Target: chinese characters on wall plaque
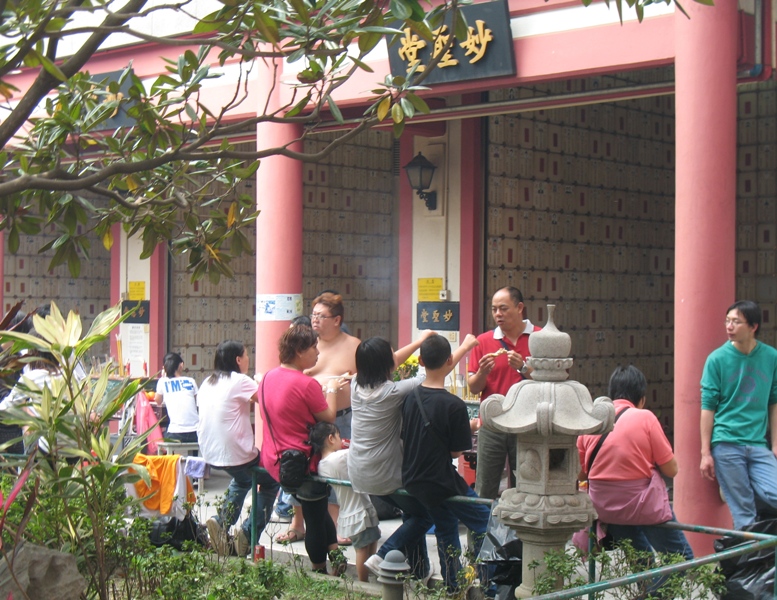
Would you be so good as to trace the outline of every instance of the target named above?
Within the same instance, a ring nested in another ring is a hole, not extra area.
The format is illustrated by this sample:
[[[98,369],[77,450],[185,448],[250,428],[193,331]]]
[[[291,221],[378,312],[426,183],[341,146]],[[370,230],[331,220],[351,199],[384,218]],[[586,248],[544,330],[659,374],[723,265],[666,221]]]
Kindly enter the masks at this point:
[[[459,326],[460,306],[459,302],[417,302],[417,329],[422,330],[429,329],[437,331],[459,331]]]
[[[442,54],[441,60],[427,78],[423,81],[423,85],[464,81],[516,74],[514,51],[507,1],[502,0],[460,7],[461,12],[465,15],[468,27],[468,34],[465,40],[454,39],[452,45],[445,51],[445,46],[454,32],[448,19],[435,33],[435,39],[432,43],[422,38],[407,27],[396,44],[389,46],[389,59],[393,76],[405,76],[415,65],[417,72],[424,70],[434,57]]]

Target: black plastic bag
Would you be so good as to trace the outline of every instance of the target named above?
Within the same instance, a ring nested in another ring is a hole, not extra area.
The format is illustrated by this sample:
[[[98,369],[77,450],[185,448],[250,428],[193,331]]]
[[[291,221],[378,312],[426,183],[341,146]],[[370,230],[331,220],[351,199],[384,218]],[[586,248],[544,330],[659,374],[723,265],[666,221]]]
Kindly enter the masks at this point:
[[[153,521],[150,533],[150,541],[155,546],[171,545],[178,550],[182,550],[186,542],[195,542],[204,547],[207,543],[207,535],[205,529],[190,512],[183,519],[178,519],[174,517],[159,517]]]
[[[720,561],[720,570],[726,578],[726,592],[721,596],[721,600],[773,600],[775,571],[774,554],[774,547]],[[756,522],[742,530],[773,535],[777,535],[777,518]],[[739,545],[746,542],[738,538],[727,537],[714,541],[715,552],[719,552]]]
[[[378,518],[381,521],[401,518],[402,514],[401,510],[388,502],[379,496],[370,495],[370,499],[377,512]]]
[[[514,598],[514,589],[522,583],[522,543],[514,530],[503,523],[492,511],[489,521],[486,534],[478,558],[488,564],[492,583],[496,585],[496,595],[495,600],[505,600]]]

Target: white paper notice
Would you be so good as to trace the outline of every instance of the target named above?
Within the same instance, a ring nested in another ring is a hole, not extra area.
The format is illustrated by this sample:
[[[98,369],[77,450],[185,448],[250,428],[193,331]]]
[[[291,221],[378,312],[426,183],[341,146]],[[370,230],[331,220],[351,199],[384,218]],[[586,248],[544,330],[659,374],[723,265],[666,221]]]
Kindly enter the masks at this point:
[[[256,299],[256,321],[288,321],[302,314],[302,309],[303,303],[302,294],[257,294]]]

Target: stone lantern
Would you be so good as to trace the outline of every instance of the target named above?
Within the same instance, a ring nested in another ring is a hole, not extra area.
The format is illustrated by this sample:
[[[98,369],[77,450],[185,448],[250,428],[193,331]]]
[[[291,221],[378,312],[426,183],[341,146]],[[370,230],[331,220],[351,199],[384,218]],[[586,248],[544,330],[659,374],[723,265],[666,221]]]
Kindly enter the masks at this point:
[[[572,365],[570,336],[558,330],[553,321],[555,305],[548,305],[548,322],[542,330],[532,333],[529,340],[531,357],[526,361],[533,370],[532,377],[513,385],[505,396],[498,394],[491,395],[482,402],[480,413],[483,425],[502,432],[517,434],[517,455],[516,488],[505,490],[493,512],[508,526],[514,529],[523,543],[522,585],[516,590],[516,598],[531,597],[536,574],[542,573],[543,567],[533,571],[527,567],[533,560],[544,566],[544,555],[549,550],[563,549],[576,531],[589,526],[597,515],[587,494],[577,491],[576,482],[580,467],[576,444],[577,435],[604,433],[611,430],[616,412],[610,398],[601,397],[593,401],[587,387],[576,381],[568,380],[568,370]]]

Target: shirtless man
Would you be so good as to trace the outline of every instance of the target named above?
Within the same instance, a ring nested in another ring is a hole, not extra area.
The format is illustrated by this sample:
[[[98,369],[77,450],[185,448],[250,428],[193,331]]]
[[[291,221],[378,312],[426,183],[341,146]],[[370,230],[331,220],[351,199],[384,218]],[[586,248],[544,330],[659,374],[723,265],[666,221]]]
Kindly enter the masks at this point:
[[[324,388],[333,379],[341,376],[346,373],[356,374],[355,354],[360,340],[342,331],[341,326],[344,316],[344,310],[341,296],[326,291],[314,299],[311,317],[312,326],[319,336],[318,344],[319,356],[317,364],[305,373],[316,379]],[[338,393],[336,406],[337,410],[336,423],[340,430],[342,439],[351,439],[351,410],[350,385],[345,385]]]
[[[319,357],[315,366],[305,373],[316,379],[324,388],[328,387],[329,382],[346,373],[356,374],[355,354],[361,340],[342,331],[341,327],[344,317],[344,309],[341,295],[326,291],[314,299],[311,317],[312,327],[319,335],[318,344]],[[338,392],[336,406],[337,410],[335,423],[339,427],[342,439],[351,439],[351,406],[350,385],[345,385]],[[295,511],[289,530],[285,536],[281,536],[280,541],[293,541],[304,539],[304,525],[301,511]],[[339,509],[334,491],[330,496],[329,513],[337,524]],[[338,542],[342,545],[350,544],[350,539],[338,537]]]

